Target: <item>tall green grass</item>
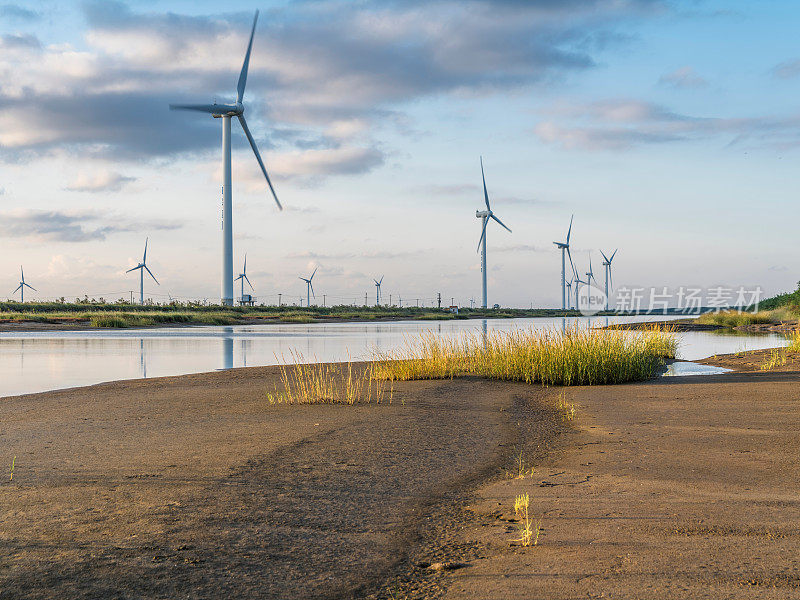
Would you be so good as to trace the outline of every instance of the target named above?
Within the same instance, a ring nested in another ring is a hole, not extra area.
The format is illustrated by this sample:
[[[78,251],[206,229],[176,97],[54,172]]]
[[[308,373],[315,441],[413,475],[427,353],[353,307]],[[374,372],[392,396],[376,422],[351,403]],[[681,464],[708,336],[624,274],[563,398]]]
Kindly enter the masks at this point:
[[[730,328],[747,326],[755,324],[767,324],[780,322],[782,316],[781,311],[762,311],[757,313],[728,310],[729,311],[712,312],[701,315],[695,321],[700,324],[717,325]]]
[[[590,385],[619,383],[651,378],[667,358],[674,358],[677,348],[677,338],[670,329],[650,328],[638,331],[596,330],[577,327],[567,330],[516,330],[509,332],[493,332],[489,334],[465,334],[455,339],[443,339],[430,332],[409,340],[402,350],[375,354],[376,376],[392,381],[451,378],[463,375],[474,375],[490,379],[550,385]]]

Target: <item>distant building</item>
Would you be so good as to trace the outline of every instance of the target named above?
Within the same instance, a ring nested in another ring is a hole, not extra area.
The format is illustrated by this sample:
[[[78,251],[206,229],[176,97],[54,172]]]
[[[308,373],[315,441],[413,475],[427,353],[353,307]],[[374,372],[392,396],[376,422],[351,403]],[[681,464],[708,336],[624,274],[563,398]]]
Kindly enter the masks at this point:
[[[449,312],[453,314],[459,314],[459,310],[457,305],[451,305],[449,308]]]

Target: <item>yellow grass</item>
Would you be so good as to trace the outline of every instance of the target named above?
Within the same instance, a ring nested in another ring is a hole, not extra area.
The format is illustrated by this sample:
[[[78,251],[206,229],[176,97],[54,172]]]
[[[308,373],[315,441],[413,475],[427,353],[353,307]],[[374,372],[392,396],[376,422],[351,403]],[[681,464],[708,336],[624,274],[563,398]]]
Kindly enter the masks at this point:
[[[14,456],[12,460],[11,467],[10,480],[8,481],[13,481],[14,470],[15,466],[15,462],[16,456]]]
[[[672,330],[653,328],[637,331],[585,329],[576,326],[565,331],[554,329],[543,330],[525,329],[503,332],[465,334],[456,339],[443,339],[430,331],[408,341],[402,350],[375,354],[375,374],[380,378],[392,381],[451,378],[462,375],[475,375],[491,379],[550,385],[589,385],[618,383],[652,377],[665,358],[674,358],[678,342]]]
[[[790,335],[790,342],[787,348],[788,351],[793,352],[800,352],[800,332]]]
[[[541,518],[534,523],[531,520],[529,514],[529,493],[518,495],[515,499],[514,509],[516,517],[519,521],[519,528],[520,538],[515,540],[525,547],[533,545],[534,546],[538,545],[538,541],[541,530]]]
[[[301,353],[292,352],[292,362],[299,364],[281,364],[280,369],[281,390],[276,385],[274,390],[266,395],[270,404],[352,404],[391,402],[393,395],[393,381],[388,384],[375,378],[375,366],[372,362],[362,366],[356,365],[349,361],[345,363],[306,363]]]

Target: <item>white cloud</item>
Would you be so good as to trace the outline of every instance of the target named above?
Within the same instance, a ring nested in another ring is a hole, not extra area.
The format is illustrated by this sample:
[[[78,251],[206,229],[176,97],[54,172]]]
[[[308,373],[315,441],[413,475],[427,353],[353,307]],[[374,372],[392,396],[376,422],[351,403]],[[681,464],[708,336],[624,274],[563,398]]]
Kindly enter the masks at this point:
[[[69,191],[86,192],[96,193],[101,192],[115,192],[119,191],[128,184],[136,180],[136,178],[122,175],[116,172],[108,170],[102,170],[91,173],[85,172],[80,172],[77,176],[65,189]]]

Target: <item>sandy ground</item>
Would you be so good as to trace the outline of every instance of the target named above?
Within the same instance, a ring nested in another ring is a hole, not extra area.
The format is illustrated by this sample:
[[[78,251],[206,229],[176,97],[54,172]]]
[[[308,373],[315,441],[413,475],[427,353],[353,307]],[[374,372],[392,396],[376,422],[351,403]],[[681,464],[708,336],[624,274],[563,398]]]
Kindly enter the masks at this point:
[[[482,545],[485,558],[473,561],[469,567],[445,574],[448,599],[485,598],[522,599],[623,598],[627,599],[764,598],[800,598],[800,488],[800,436],[800,371],[695,377],[671,377],[643,384],[569,389],[566,395],[576,406],[575,432],[567,445],[537,465],[531,478],[496,482],[483,488],[473,506],[473,522],[459,533],[461,542]],[[514,494],[529,492],[532,513],[543,520],[539,546],[524,548],[512,545],[517,524],[511,522]]]
[[[276,372],[271,367],[141,381],[123,382],[0,400],[0,457],[18,456],[13,482],[0,483],[0,598],[324,598],[573,599],[800,598],[800,436],[800,371],[664,378],[632,385],[566,388],[565,399],[577,407],[574,421],[563,420],[552,407],[561,390],[468,379],[403,384],[391,406],[268,407],[262,399]],[[543,520],[538,547],[520,547],[513,515],[514,496],[529,492],[532,515]],[[528,471],[522,480],[509,473],[520,454]],[[431,562],[459,568],[432,570]]]
[[[454,529],[463,515],[460,507],[475,485],[503,471],[521,435],[539,437],[543,449],[559,424],[537,407],[542,388],[465,379],[451,382],[412,382],[397,387],[392,405],[269,407],[264,394],[275,380],[275,368],[257,368],[159,379],[121,382],[0,400],[0,463],[4,465],[0,493],[0,598],[346,598],[374,593],[394,573],[409,573],[408,586],[420,592],[437,584],[415,575],[413,551],[447,545],[436,541],[445,528]],[[17,456],[13,480],[8,482],[11,459]]]
[[[800,371],[800,352],[790,352],[784,349],[766,349],[718,355],[693,362],[723,367],[736,372],[761,372],[767,367],[769,372],[783,372]],[[774,356],[778,356],[780,360],[774,362]]]

